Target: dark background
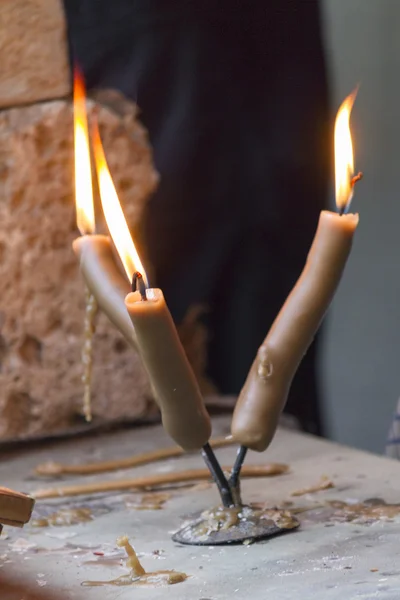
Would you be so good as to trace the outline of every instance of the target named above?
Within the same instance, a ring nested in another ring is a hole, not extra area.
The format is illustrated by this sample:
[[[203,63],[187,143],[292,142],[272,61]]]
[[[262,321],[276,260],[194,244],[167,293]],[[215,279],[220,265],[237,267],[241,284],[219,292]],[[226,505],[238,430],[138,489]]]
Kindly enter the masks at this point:
[[[161,183],[149,206],[142,228],[147,251],[155,270],[155,285],[162,287],[175,320],[179,322],[191,304],[205,303],[209,310],[206,320],[211,334],[209,372],[222,393],[239,393],[256,351],[302,268],[316,225],[318,215],[326,200],[332,134],[329,121],[327,80],[321,37],[319,2],[235,0],[208,1],[142,0],[65,0],[72,53],[83,69],[89,88],[112,87],[120,90],[140,105],[142,123],[148,128]],[[307,431],[321,432],[320,414],[316,382],[314,345],[307,354],[294,383],[287,409],[299,417]]]

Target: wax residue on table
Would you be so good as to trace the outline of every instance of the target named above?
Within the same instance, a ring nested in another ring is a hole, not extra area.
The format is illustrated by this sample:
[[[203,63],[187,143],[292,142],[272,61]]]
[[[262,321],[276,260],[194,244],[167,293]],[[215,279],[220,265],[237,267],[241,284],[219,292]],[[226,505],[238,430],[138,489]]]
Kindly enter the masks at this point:
[[[373,498],[363,501],[347,502],[339,500],[326,500],[310,506],[296,506],[291,503],[290,510],[293,515],[303,515],[301,520],[303,525],[308,522],[329,524],[340,523],[353,523],[359,525],[370,525],[379,521],[390,521],[400,516],[400,504],[388,504],[383,499],[377,498]]]
[[[363,502],[355,503],[347,503],[342,501],[334,500],[327,503],[333,512],[330,518],[332,521],[347,522],[354,522],[360,524],[369,524],[381,520],[390,520],[400,515],[400,504],[389,504],[379,498],[371,498]]]
[[[271,520],[281,529],[290,529],[298,526],[298,522],[288,510],[283,510],[274,508],[270,509],[248,506],[244,506],[228,508],[220,506],[218,507],[204,511],[201,515],[202,520],[196,528],[196,534],[200,536],[203,535],[208,535],[215,531],[227,530],[238,525],[243,520]]]
[[[317,484],[311,486],[296,490],[291,493],[291,496],[300,496],[321,491],[335,487],[333,483],[328,477],[324,476]]]
[[[74,508],[63,508],[47,516],[34,519],[32,519],[31,524],[34,527],[65,526],[68,526],[90,521],[93,519],[92,511],[88,508]]]
[[[126,502],[126,508],[132,508],[138,510],[158,510],[162,509],[167,501],[171,498],[171,494],[166,492],[152,492],[145,494],[139,499],[128,499]]]
[[[146,572],[140,562],[134,549],[130,543],[127,536],[121,536],[117,541],[117,545],[124,548],[128,556],[126,564],[130,572],[114,579],[106,581],[83,581],[82,586],[102,586],[106,585],[123,586],[131,585],[136,586],[143,586],[158,587],[175,584],[185,581],[188,576],[184,573],[171,570],[162,570],[151,572]]]

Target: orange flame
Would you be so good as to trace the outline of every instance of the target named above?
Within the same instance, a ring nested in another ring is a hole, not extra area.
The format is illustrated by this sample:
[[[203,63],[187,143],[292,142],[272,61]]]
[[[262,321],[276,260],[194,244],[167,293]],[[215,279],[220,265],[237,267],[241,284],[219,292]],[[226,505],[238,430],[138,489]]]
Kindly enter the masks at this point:
[[[75,172],[75,195],[77,227],[82,235],[95,233],[95,222],[91,171],[88,128],[86,109],[86,100],[85,87],[83,76],[75,65],[74,74],[74,88],[73,93],[74,115],[74,150]]]
[[[352,180],[354,173],[354,169],[353,148],[349,122],[352,109],[357,94],[356,90],[345,99],[339,109],[336,117],[334,135],[335,161],[335,175],[336,203],[338,208],[343,211],[349,206],[353,196],[353,187]]]
[[[147,277],[128,228],[123,212],[107,163],[99,131],[98,124],[96,123],[93,130],[93,147],[101,200],[103,210],[110,234],[112,238],[126,272],[129,281],[132,281],[133,276],[136,271],[140,272],[147,286],[148,286]]]

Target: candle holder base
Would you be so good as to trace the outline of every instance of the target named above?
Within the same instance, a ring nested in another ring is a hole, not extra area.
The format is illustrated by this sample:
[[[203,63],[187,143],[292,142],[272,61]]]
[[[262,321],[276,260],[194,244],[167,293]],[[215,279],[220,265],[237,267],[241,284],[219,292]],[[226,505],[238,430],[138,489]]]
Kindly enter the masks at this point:
[[[173,541],[187,545],[222,545],[250,543],[258,541],[296,529],[299,525],[299,521],[287,510],[274,509],[262,509],[250,506],[243,506],[229,508],[219,507],[202,512],[199,516],[176,532],[172,537]]]

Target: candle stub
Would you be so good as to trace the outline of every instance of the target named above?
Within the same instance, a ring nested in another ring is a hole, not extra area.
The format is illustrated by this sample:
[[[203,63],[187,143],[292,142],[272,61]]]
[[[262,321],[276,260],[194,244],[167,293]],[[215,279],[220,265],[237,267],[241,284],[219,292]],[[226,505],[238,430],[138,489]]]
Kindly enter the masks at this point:
[[[304,268],[296,284],[279,313],[258,352],[234,410],[232,425],[232,434],[235,440],[242,445],[258,451],[264,451],[271,442],[277,427],[279,416],[286,402],[292,380],[303,357],[311,343],[339,284],[351,247],[354,233],[358,223],[358,215],[351,214],[340,216],[332,212],[322,211],[317,230]]]
[[[208,440],[211,434],[211,423],[197,382],[179,338],[172,318],[160,289],[146,289],[147,300],[143,301],[139,292],[130,293],[126,298],[125,303],[134,327],[140,354],[153,387],[156,401],[161,411],[164,428],[176,443],[186,450],[200,449]]]
[[[88,288],[95,298],[99,307],[122,334],[131,346],[136,348],[136,341],[134,328],[127,312],[124,301],[130,290],[130,284],[118,267],[112,251],[112,243],[109,237],[102,235],[87,235],[76,239],[73,243],[73,249],[80,261],[80,268]]]

